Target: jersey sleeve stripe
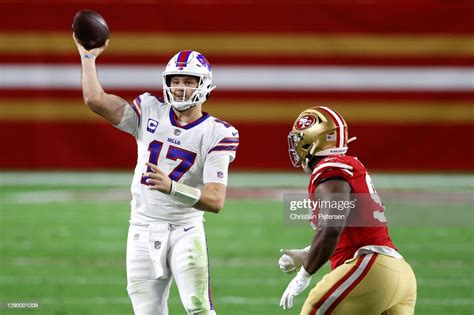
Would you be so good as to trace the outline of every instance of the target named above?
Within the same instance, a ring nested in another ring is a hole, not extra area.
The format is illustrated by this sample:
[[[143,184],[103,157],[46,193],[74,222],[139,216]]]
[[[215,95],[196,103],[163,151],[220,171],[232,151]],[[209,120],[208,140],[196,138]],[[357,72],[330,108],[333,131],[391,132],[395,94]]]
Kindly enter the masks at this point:
[[[350,175],[351,176],[353,176],[353,172],[350,171],[346,169],[342,169],[342,171],[343,171]]]
[[[140,118],[141,116],[141,98],[142,97],[138,96],[131,102],[133,103],[130,104],[132,108]]]
[[[138,117],[141,117],[141,108],[137,105],[135,99],[130,105],[132,108],[136,113]]]
[[[210,150],[209,151],[209,152],[222,151],[236,151],[238,147],[238,146],[233,145],[231,146],[218,146],[220,145],[216,146]]]
[[[353,169],[353,167],[347,164],[335,162],[328,162],[319,165],[313,170],[313,174],[317,173],[326,168],[337,168],[351,170]]]
[[[220,141],[219,144],[226,143],[239,143],[239,138],[237,137],[225,137],[227,138],[222,138],[224,139]]]
[[[136,101],[137,106],[141,108],[141,104],[142,100],[141,101],[141,96],[137,96],[134,100],[135,103]]]
[[[329,162],[328,163],[324,163],[318,166],[314,169],[313,174],[317,174],[312,180],[313,184],[317,182],[318,177],[321,175],[326,171],[330,169],[339,169],[339,170],[347,172],[350,176],[353,176],[353,174],[350,170],[354,168],[351,166],[343,163]]]

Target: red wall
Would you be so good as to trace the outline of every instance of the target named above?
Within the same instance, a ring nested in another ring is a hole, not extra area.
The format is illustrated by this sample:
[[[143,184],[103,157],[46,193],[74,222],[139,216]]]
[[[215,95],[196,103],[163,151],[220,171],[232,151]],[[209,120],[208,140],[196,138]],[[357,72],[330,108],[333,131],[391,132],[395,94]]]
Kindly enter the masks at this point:
[[[308,36],[313,40],[321,39],[331,46],[331,38],[347,38],[348,47],[328,47],[315,53],[288,53],[286,47],[274,47],[266,54],[252,47],[232,50],[222,46],[225,41],[210,44],[201,51],[214,66],[264,65],[277,68],[282,65],[318,67],[328,66],[388,68],[431,67],[472,69],[474,52],[468,39],[474,33],[474,25],[471,21],[473,5],[471,1],[334,1],[262,1],[229,1],[177,1],[137,2],[103,1],[99,4],[86,1],[0,1],[0,65],[79,65],[79,59],[70,38],[72,17],[78,10],[86,8],[98,11],[105,17],[111,29],[111,51],[100,58],[100,64],[121,64],[164,65],[171,55],[165,47],[143,52],[146,41],[143,36],[188,36],[206,41],[216,35],[239,38],[235,45],[245,44],[253,35],[277,39],[286,36]],[[241,141],[234,169],[290,170],[287,154],[286,136],[303,103],[308,107],[323,104],[339,109],[347,119],[351,136],[357,136],[359,140],[351,144],[350,153],[359,156],[370,169],[400,171],[474,171],[474,159],[471,136],[474,132],[473,89],[391,90],[364,91],[350,90],[285,91],[253,90],[234,91],[217,89],[205,106],[211,113],[228,121],[240,130]],[[81,89],[13,87],[0,86],[0,132],[3,146],[0,156],[0,169],[108,169],[131,168],[136,160],[134,139],[90,115],[81,103]],[[118,43],[126,34],[138,37],[140,45],[131,48],[124,44],[113,51],[114,38]],[[126,88],[110,91],[130,100],[143,91]],[[262,104],[273,104],[288,115],[278,118]],[[226,112],[225,105],[237,103],[245,115]],[[378,113],[364,116],[360,108],[388,108]],[[390,48],[388,37],[408,46]],[[424,47],[416,42],[432,38],[434,46]],[[367,46],[357,47],[361,37],[370,39]],[[29,38],[24,50],[17,41],[22,38]],[[55,37],[60,38],[49,46],[43,42]],[[64,108],[71,108],[77,116],[62,112]],[[414,107],[425,112],[421,115],[412,113]],[[182,49],[188,48],[183,41]],[[44,115],[37,112],[50,111]]]

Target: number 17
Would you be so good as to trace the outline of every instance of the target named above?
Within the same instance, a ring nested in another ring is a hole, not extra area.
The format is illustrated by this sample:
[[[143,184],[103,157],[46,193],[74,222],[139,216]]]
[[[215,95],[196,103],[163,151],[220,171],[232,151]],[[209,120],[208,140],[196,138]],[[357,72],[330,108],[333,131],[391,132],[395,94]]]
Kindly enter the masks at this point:
[[[179,159],[181,161],[172,171],[168,176],[174,181],[178,181],[193,165],[196,157],[196,153],[174,146],[170,145],[166,154],[166,158],[175,161]],[[148,151],[150,151],[149,163],[157,165],[158,161],[163,145],[160,141],[155,140],[149,143]],[[146,183],[147,177],[142,174],[141,183],[145,185],[149,185]],[[147,168],[146,172],[152,172],[152,168],[148,167]]]

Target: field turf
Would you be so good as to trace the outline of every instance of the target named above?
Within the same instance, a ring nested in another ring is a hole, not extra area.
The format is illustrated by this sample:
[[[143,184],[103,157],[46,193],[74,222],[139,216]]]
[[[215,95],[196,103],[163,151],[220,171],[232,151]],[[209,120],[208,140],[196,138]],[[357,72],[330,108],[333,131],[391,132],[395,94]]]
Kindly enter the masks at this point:
[[[129,214],[128,187],[130,178],[128,174],[104,173],[99,174],[21,173],[0,173],[0,314],[43,314],[66,315],[107,314],[116,315],[133,313],[126,291],[125,260],[125,248]],[[425,218],[421,217],[410,224],[390,227],[392,239],[416,272],[418,284],[418,300],[416,314],[474,315],[474,238],[472,193],[474,184],[472,176],[410,175],[374,175],[375,186],[389,195],[395,192],[420,192],[421,197],[415,198],[410,195],[387,202],[387,212],[422,213],[435,209],[453,217],[462,212],[465,222],[425,224]],[[280,248],[300,248],[308,245],[313,233],[309,227],[294,227],[283,224],[283,202],[275,198],[256,198],[253,193],[251,198],[229,198],[223,211],[219,215],[206,214],[206,225],[211,267],[211,279],[214,303],[218,314],[237,315],[297,314],[308,290],[295,299],[296,308],[285,312],[278,307],[279,298],[292,277],[281,273],[277,264]],[[306,184],[305,176],[261,174],[236,174],[229,185],[235,189],[283,187],[304,188]],[[184,314],[176,289],[173,285],[169,300],[170,314]],[[11,309],[5,305],[10,302],[36,302],[40,306],[36,309]],[[314,285],[328,269],[326,265],[312,280]],[[456,198],[439,198],[453,193]]]

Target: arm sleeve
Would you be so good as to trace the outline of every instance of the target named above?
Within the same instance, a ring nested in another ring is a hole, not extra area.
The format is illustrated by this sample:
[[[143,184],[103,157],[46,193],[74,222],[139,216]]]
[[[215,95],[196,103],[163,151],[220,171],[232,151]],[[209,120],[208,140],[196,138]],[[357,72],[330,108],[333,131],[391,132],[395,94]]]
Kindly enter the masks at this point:
[[[204,184],[209,183],[218,183],[222,184],[227,185],[228,177],[228,168],[230,161],[230,155],[208,155],[205,161],[203,172],[203,178]]]
[[[142,106],[142,102],[148,95],[148,93],[143,93],[145,94],[140,95],[134,99],[131,103],[125,106],[124,113],[121,122],[117,125],[115,127],[136,137],[138,133],[140,126],[141,122]]]
[[[240,142],[238,130],[229,124],[220,120],[218,121],[224,123],[225,128],[221,128],[216,134],[207,155],[224,155],[229,157],[229,163],[235,159],[237,150]]]
[[[132,109],[130,105],[126,105],[125,107],[123,116],[121,122],[117,125],[114,126],[119,129],[136,137],[136,136],[138,132],[139,121],[138,116],[137,116],[135,111]]]

